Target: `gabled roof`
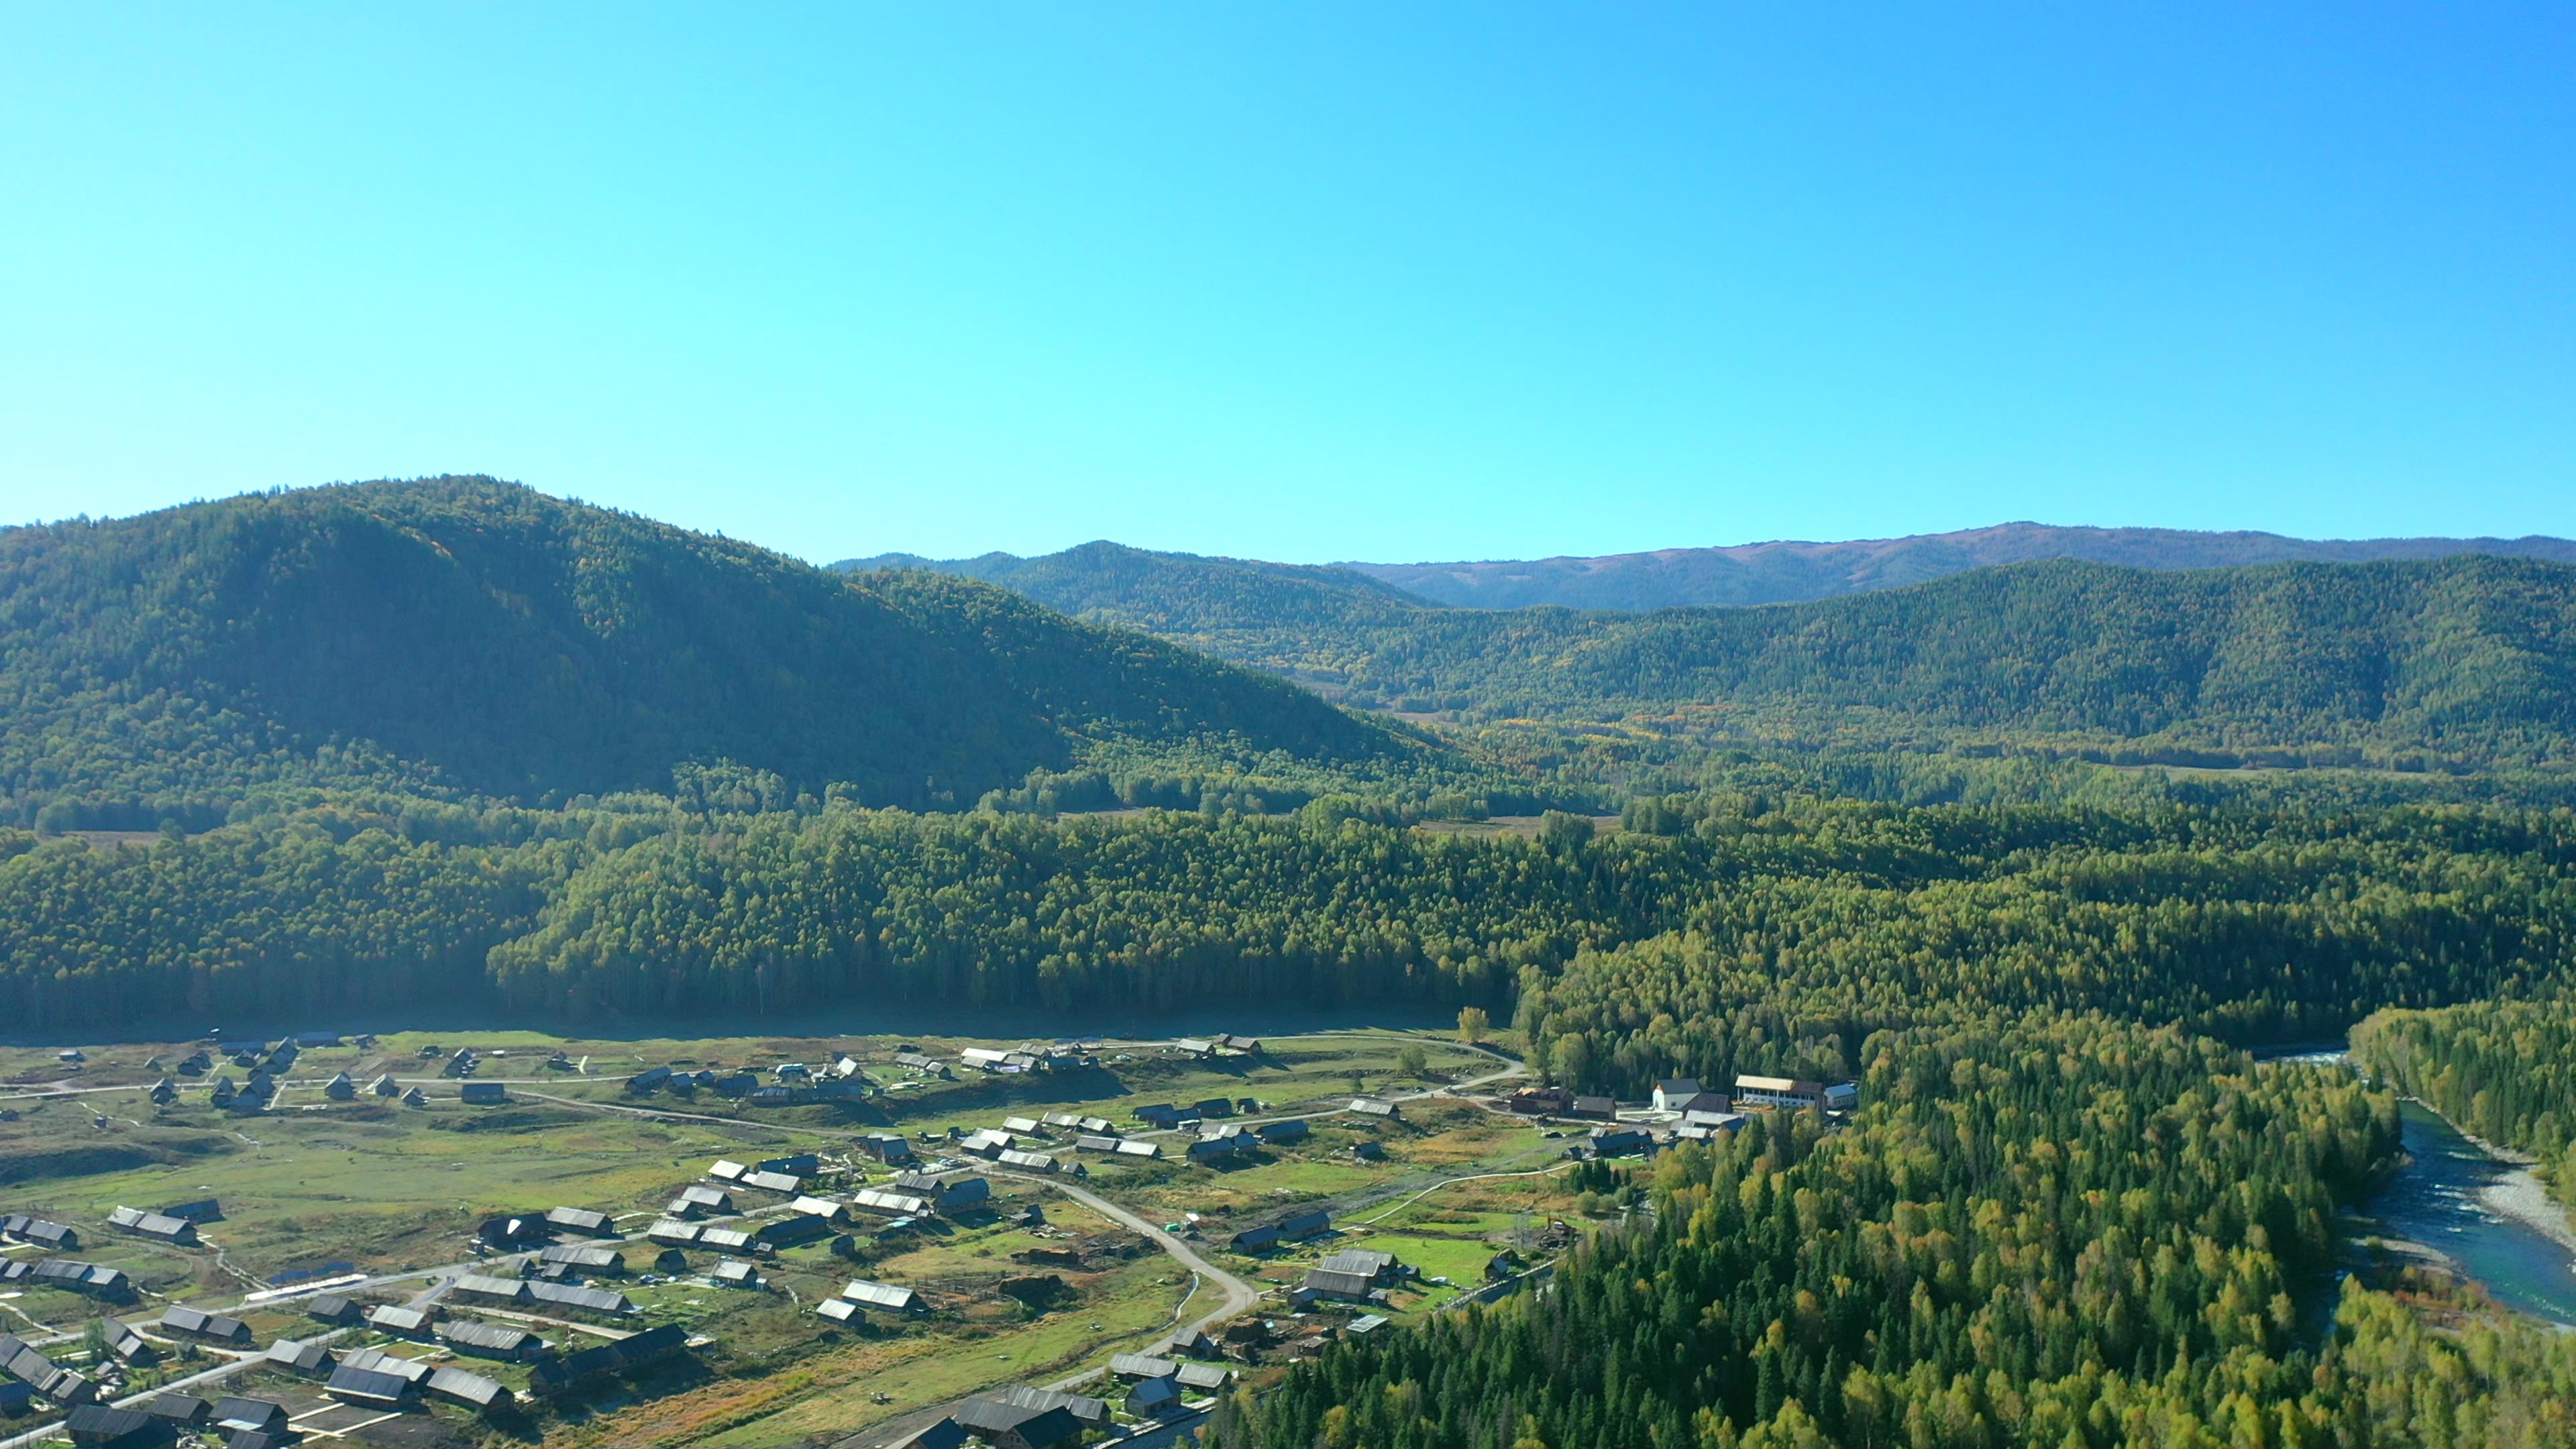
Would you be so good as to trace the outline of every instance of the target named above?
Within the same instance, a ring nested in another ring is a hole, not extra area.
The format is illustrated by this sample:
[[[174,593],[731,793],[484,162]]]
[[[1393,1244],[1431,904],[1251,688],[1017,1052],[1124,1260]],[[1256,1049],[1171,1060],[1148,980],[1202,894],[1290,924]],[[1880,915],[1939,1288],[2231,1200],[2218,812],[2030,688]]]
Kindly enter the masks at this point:
[[[622,1315],[633,1311],[633,1304],[624,1294],[605,1290],[540,1282],[528,1285],[529,1296],[536,1302],[553,1306],[598,1313]]]
[[[452,1285],[452,1291],[461,1295],[510,1301],[523,1301],[531,1295],[531,1286],[521,1280],[469,1274],[456,1278]]]
[[[162,1420],[193,1424],[204,1419],[210,1414],[212,1406],[207,1400],[183,1393],[171,1392],[158,1395],[141,1406],[142,1412]]]
[[[1357,1298],[1364,1297],[1375,1287],[1374,1280],[1365,1274],[1316,1268],[1308,1273],[1302,1285],[1318,1293]]]
[[[545,1219],[550,1226],[588,1234],[604,1233],[610,1226],[608,1215],[599,1211],[567,1206],[558,1206],[546,1212]]]
[[[1127,1403],[1132,1408],[1154,1410],[1179,1400],[1182,1391],[1173,1376],[1158,1376],[1137,1381],[1127,1395]]]
[[[106,1445],[116,1443],[130,1436],[142,1437],[155,1434],[166,1440],[166,1421],[146,1413],[96,1404],[87,1404],[72,1409],[63,1426],[76,1443]]]
[[[330,1368],[337,1362],[327,1345],[320,1342],[302,1342],[281,1338],[270,1345],[264,1356],[264,1361],[271,1366],[287,1368],[300,1373],[317,1373]]]
[[[524,1329],[465,1319],[452,1319],[437,1325],[436,1336],[448,1343],[508,1354],[524,1351],[538,1336]]]
[[[210,1314],[180,1305],[175,1305],[165,1310],[160,1320],[162,1326],[173,1331],[229,1339],[248,1338],[249,1327],[238,1319]]]
[[[429,1378],[434,1371],[434,1366],[428,1363],[399,1356],[375,1349],[356,1349],[343,1356],[343,1364],[390,1375],[417,1384]]]
[[[920,1297],[914,1289],[865,1280],[852,1280],[842,1291],[842,1296],[868,1307],[907,1312],[921,1303]]]
[[[1323,1270],[1358,1273],[1373,1276],[1387,1271],[1395,1266],[1398,1261],[1394,1255],[1379,1251],[1353,1248],[1340,1250],[1323,1258],[1317,1266]]]
[[[959,1449],[970,1442],[969,1433],[952,1418],[943,1417],[902,1442],[896,1449]]]
[[[411,1396],[415,1386],[405,1378],[371,1369],[342,1364],[332,1374],[325,1390],[334,1397],[361,1403],[389,1405],[399,1404]]]
[[[1088,1428],[1104,1428],[1111,1422],[1107,1400],[1029,1385],[1016,1385],[976,1396],[1026,1411],[1039,1411],[1062,1408]]]
[[[281,1405],[270,1401],[239,1397],[227,1397],[217,1401],[212,1411],[213,1422],[218,1428],[263,1430],[284,1425],[288,1418],[288,1411]]]
[[[490,1409],[508,1404],[514,1397],[505,1386],[489,1378],[454,1367],[440,1367],[432,1370],[425,1383],[429,1395],[479,1409]]]
[[[1066,1409],[1059,1407],[1031,1411],[998,1400],[976,1399],[958,1408],[950,1417],[960,1425],[980,1435],[1016,1434],[1033,1449],[1045,1449],[1071,1439],[1083,1432],[1083,1425]]]

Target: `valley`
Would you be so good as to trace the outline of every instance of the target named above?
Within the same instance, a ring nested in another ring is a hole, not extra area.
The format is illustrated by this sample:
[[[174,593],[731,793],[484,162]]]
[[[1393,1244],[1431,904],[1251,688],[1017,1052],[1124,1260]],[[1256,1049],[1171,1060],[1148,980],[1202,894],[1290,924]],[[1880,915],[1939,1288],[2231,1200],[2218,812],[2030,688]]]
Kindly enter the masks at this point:
[[[1564,1141],[1493,1105],[1526,1072],[1515,1060],[1438,1035],[1366,1031],[1310,1033],[1204,1055],[1169,1040],[1115,1039],[1043,1073],[988,1075],[962,1054],[1022,1044],[951,1038],[592,1039],[492,1030],[457,1039],[412,1032],[316,1042],[296,1055],[261,1110],[217,1110],[207,1095],[243,1072],[231,1063],[169,1077],[208,1044],[188,1041],[0,1051],[0,1143],[9,1211],[74,1228],[72,1256],[127,1276],[124,1302],[22,1287],[0,1301],[21,1339],[69,1364],[97,1313],[139,1326],[166,1366],[81,1362],[132,1404],[182,1380],[199,1395],[273,1390],[320,1413],[307,1435],[334,1433],[317,1383],[259,1360],[272,1340],[327,1341],[342,1358],[362,1347],[489,1372],[519,1403],[510,1413],[455,1419],[449,1407],[393,1422],[387,1443],[422,1444],[423,1425],[559,1444],[837,1442],[1001,1384],[1088,1384],[1111,1357],[1194,1328],[1220,1330],[1248,1315],[1280,1325],[1249,1365],[1295,1356],[1294,1341],[1344,1330],[1363,1309],[1288,1302],[1317,1256],[1354,1247],[1393,1253],[1419,1270],[1379,1308],[1395,1322],[1438,1311],[1486,1282],[1486,1261],[1554,1219],[1593,1223],[1564,1184]],[[564,1353],[668,1323],[687,1329],[688,1362],[563,1398],[532,1389],[529,1365],[458,1361],[435,1340],[312,1318],[317,1295],[533,1329]],[[453,1285],[538,1267],[537,1244],[489,1241],[494,1221],[567,1206],[605,1215],[601,1228],[553,1234],[556,1243],[622,1254],[622,1268],[580,1276],[632,1305],[609,1315],[495,1307]],[[717,1162],[790,1161],[804,1202],[899,1190],[879,1139],[906,1147],[922,1180],[990,1184],[989,1196],[895,1218],[858,1213],[808,1237],[789,1197],[708,1176]],[[865,1084],[821,1102],[763,1107],[727,1091],[633,1086],[649,1070],[755,1069],[760,1082],[798,1078],[809,1061],[826,1081]],[[1224,1126],[1279,1131],[1282,1140],[1211,1166],[1189,1158],[1201,1132],[1137,1119],[1146,1103],[1225,1104]],[[733,1193],[738,1210],[695,1221],[752,1235],[733,1250],[669,1249],[664,1199],[697,1183]],[[831,1323],[813,1312],[856,1278],[917,1290],[928,1311]],[[106,1219],[118,1206],[215,1203],[181,1245],[120,1233]],[[210,1345],[155,1325],[180,1303],[246,1323],[249,1349]],[[1247,1254],[1231,1242],[1247,1226],[1321,1211],[1331,1231]],[[958,1145],[1023,1113],[1033,1163],[997,1162]],[[1158,1149],[1137,1159],[1076,1147],[1082,1130],[1034,1122],[1097,1116],[1120,1139]],[[708,1275],[727,1260],[753,1265],[758,1289],[718,1287]],[[1354,1087],[1394,1106],[1384,1119],[1352,1111]],[[467,1082],[497,1092],[484,1106],[459,1100]],[[469,1039],[479,1062],[468,1076],[451,1070]],[[42,1428],[8,1434],[11,1445],[43,1442]],[[12,1262],[44,1256],[13,1239]]]

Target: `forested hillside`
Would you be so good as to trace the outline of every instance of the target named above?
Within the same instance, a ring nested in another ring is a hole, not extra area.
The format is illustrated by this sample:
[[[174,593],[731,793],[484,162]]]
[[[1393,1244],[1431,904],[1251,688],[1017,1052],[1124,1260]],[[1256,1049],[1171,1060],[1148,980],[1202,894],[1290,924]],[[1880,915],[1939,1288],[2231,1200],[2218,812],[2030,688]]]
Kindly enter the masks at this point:
[[[2029,1449],[2449,1449],[2566,1444],[2576,1433],[2576,1337],[2474,1322],[2458,1336],[2434,1333],[2395,1298],[2349,1286],[2322,1344],[2299,1333],[2298,1299],[2333,1262],[2333,1219],[2396,1151],[2395,1101],[2325,1069],[2265,1067],[2186,1035],[2109,1021],[1958,1014],[1869,1040],[1858,1119],[1829,1136],[1778,1118],[1709,1146],[1677,1146],[1645,1169],[1654,1209],[1563,1266],[1551,1291],[1340,1344],[1269,1392],[1230,1399],[1207,1436],[1211,1449],[1888,1449],[1904,1446],[2025,1446]]]
[[[2413,563],[2309,564],[2172,572],[2061,562],[1981,570],[1913,588],[1776,608],[1671,610],[1641,614],[1433,609],[1308,572],[1286,578],[1263,567],[1093,547],[988,573],[1070,611],[1127,622],[1299,681],[1350,704],[1479,720],[1621,721],[1724,740],[1848,749],[1856,745],[2039,746],[2118,760],[2248,760],[2477,769],[2576,762],[2576,567],[2476,555]]]
[[[673,791],[676,771],[715,769],[761,780],[783,805],[802,793],[918,807],[966,805],[1035,771],[1112,763],[1123,772],[1227,778],[1287,795],[1341,785],[1411,788],[1460,773],[1440,747],[1335,710],[1303,691],[1139,635],[1077,624],[996,588],[917,572],[846,579],[764,551],[485,479],[464,478],[298,490],[184,507],[134,518],[0,531],[0,786],[25,818],[53,803],[60,823],[151,826],[160,818],[215,819],[261,788],[306,787],[544,802],[630,790]]]
[[[1782,541],[1704,548],[1676,548],[1615,555],[1512,561],[1344,565],[1432,602],[1454,606],[1503,609],[1543,606],[1639,611],[1678,607],[1733,606],[1804,601],[1915,584],[1978,568],[2061,558],[2159,571],[2290,562],[2358,562],[2437,558],[2472,553],[2576,563],[2576,541],[2546,537],[2311,540],[2251,531],[2209,532],[2148,528],[2063,527],[2021,522],[1970,530],[1886,539],[1822,542]]]

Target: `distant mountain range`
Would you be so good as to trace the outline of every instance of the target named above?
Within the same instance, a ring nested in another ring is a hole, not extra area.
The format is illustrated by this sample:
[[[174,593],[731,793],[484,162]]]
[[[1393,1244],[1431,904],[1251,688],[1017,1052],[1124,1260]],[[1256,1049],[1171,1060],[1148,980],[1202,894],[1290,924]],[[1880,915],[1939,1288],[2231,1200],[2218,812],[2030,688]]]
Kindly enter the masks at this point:
[[[1824,542],[1780,541],[1587,557],[1563,556],[1537,560],[1397,564],[1357,563],[1318,567],[1212,560],[1328,584],[1356,575],[1390,586],[1421,601],[1452,607],[1507,609],[1541,606],[1627,610],[1797,602],[1906,586],[1977,568],[2056,558],[2160,570],[2297,562],[2360,562],[2436,558],[2470,553],[2576,563],[2576,541],[2549,537],[2308,540],[2252,531],[2208,532],[2145,528],[2065,527],[2019,522],[1978,529],[1889,539]],[[1095,543],[1030,560],[1002,553],[945,562],[892,553],[835,567],[920,567],[985,579],[1038,597],[1063,588],[1057,575],[1095,569],[1113,546]]]
[[[1925,583],[1759,608],[1671,608],[1648,612],[1454,608],[1416,600],[1356,568],[1314,568],[1141,551],[1099,542],[1033,561],[1000,556],[928,566],[991,578],[1056,610],[1134,627],[1290,678],[1349,705],[1463,719],[1661,720],[1655,727],[1714,728],[1751,738],[1820,744],[1983,739],[2124,745],[2113,754],[2439,761],[2451,764],[2564,761],[2576,743],[2576,565],[2463,551],[2432,558],[2156,570],[2062,558],[1967,569]]]

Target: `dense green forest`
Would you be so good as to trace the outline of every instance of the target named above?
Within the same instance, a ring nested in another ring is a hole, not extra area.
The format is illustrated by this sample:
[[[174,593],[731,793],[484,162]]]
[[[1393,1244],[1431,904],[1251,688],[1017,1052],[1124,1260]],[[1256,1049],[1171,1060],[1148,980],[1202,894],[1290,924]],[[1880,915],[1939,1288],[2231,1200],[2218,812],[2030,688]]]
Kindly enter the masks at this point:
[[[2484,1000],[2436,1010],[2390,1010],[2375,1014],[2354,1029],[2351,1041],[2356,1057],[2408,1095],[2417,1096],[2472,1134],[2532,1156],[2560,1199],[2576,1207],[2576,997],[2560,996],[2535,1000]]]
[[[793,1011],[848,998],[1063,1009],[1174,1010],[1261,996],[1335,1003],[1407,1001],[1516,1010],[1542,1065],[1580,1086],[1629,1090],[1672,1070],[1850,1069],[1868,1032],[1909,1023],[1923,1000],[2116,1013],[2248,1042],[2330,1034],[2372,1010],[2518,993],[2567,971],[2576,906],[2576,823],[2569,816],[2454,807],[2348,816],[2196,809],[1919,808],[1805,797],[1775,802],[1713,800],[1699,817],[1599,837],[1576,816],[1534,838],[1445,834],[1369,821],[1361,808],[1325,800],[1289,817],[1174,812],[1054,821],[1023,814],[924,815],[833,806],[806,813],[351,811],[297,814],[122,851],[12,836],[0,871],[0,1005],[31,1024],[485,998],[587,1020],[704,1010]]]
[[[1208,1437],[1220,1449],[1661,1449],[2006,1445],[2046,1449],[2350,1446],[2564,1445],[2576,1434],[2576,1339],[2505,1324],[2457,1338],[2430,1334],[2389,1296],[2349,1287],[2321,1343],[2300,1333],[2298,1300],[2332,1265],[2334,1211],[2367,1186],[2396,1150],[2395,1102],[2329,1070],[2258,1066],[2201,1038],[2094,1018],[1981,1016],[1963,1008],[1941,1023],[1873,1034],[1862,1048],[1864,1109],[1848,1129],[1821,1136],[1795,1118],[1773,1119],[1707,1148],[1679,1146],[1651,1166],[1652,1214],[1600,1239],[1559,1273],[1552,1291],[1341,1344],[1270,1392],[1231,1399]]]
[[[1591,613],[1545,608],[1498,611],[1410,605],[1365,579],[1095,546],[986,573],[1060,610],[1136,626],[1304,682],[1348,703],[1466,719],[1631,720],[1660,731],[1817,746],[2034,743],[2106,759],[2478,768],[2576,763],[2576,566],[2489,556],[2363,564],[2304,563],[2163,573],[2072,561],[1983,569],[1911,588],[1774,608]]]
[[[116,520],[0,530],[0,788],[26,821],[52,805],[48,824],[134,827],[223,821],[245,798],[352,791],[549,804],[625,791],[674,789],[676,772],[722,767],[774,779],[788,804],[800,795],[920,808],[972,806],[989,789],[1019,787],[1032,771],[1099,767],[1133,778],[1213,780],[1293,802],[1332,788],[1414,793],[1491,779],[1437,742],[1338,710],[1282,682],[1130,632],[1078,624],[999,589],[918,572],[848,579],[754,548],[480,478],[279,491]]]

